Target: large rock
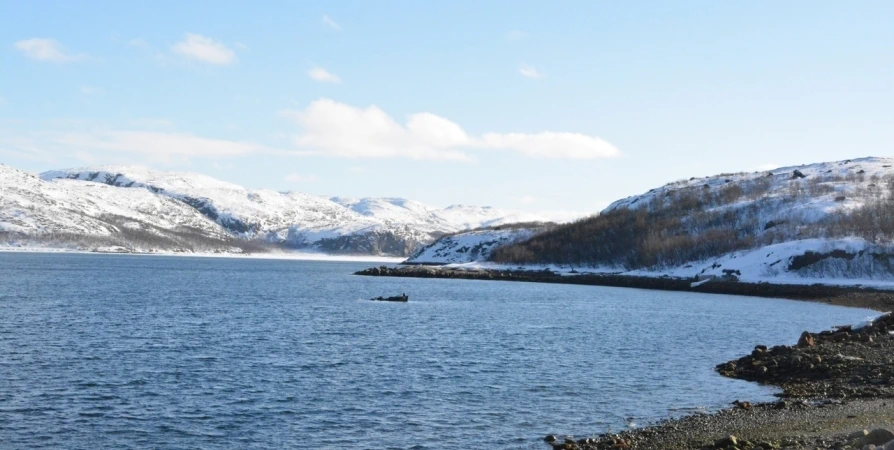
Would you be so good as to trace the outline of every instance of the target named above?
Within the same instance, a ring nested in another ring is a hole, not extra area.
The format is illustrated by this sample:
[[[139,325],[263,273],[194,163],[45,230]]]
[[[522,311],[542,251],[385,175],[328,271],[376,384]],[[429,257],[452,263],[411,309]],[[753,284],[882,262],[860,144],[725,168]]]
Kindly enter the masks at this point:
[[[816,345],[816,341],[814,337],[808,332],[804,331],[800,337],[797,346],[800,347],[812,347]]]
[[[880,446],[883,445],[887,448],[887,444],[892,441],[894,441],[894,432],[886,429],[879,428],[871,431],[859,441],[863,446],[872,445]]]

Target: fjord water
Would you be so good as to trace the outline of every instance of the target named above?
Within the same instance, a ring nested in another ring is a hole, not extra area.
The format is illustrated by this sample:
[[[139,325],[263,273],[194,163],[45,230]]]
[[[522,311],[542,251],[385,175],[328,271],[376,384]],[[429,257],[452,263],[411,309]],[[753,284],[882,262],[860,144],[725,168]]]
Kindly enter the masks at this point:
[[[357,277],[350,274],[369,263],[102,255],[0,253],[0,440],[6,448],[368,448],[463,449],[486,443],[488,448],[545,448],[539,438],[550,432],[585,436],[626,426],[628,416],[640,424],[697,407],[716,408],[738,398],[759,400],[771,398],[771,388],[722,378],[713,372],[713,365],[749,352],[754,344],[793,343],[803,329],[817,330],[863,319],[870,311],[783,300],[594,287],[501,282]],[[363,298],[409,293],[408,304],[369,302]]]

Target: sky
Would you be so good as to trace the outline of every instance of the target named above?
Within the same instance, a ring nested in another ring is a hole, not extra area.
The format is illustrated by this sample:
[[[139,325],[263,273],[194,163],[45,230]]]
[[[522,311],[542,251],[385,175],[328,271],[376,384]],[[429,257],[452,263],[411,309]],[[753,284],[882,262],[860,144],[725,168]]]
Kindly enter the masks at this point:
[[[664,1],[329,1],[222,2],[218,1],[0,1],[0,162],[30,172],[105,164],[133,164],[164,170],[197,172],[242,185],[331,196],[411,198],[440,208],[453,204],[486,205],[559,217],[597,212],[612,201],[682,178],[894,153],[894,2]]]

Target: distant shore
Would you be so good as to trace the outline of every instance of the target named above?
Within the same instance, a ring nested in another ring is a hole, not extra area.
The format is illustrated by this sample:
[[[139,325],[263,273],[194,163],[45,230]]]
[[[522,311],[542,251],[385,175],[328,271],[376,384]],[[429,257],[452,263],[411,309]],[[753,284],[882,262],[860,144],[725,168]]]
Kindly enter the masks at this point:
[[[462,270],[439,266],[406,265],[398,267],[374,267],[357,272],[356,275],[371,276],[460,279],[572,284],[674,291],[679,291],[789,299],[872,309],[883,312],[894,310],[894,291],[866,287],[844,286],[817,284],[805,285],[725,281],[718,279],[693,287],[693,280],[668,277],[653,277],[607,274],[588,274],[559,275],[550,271],[484,269]]]
[[[251,259],[279,260],[314,261],[382,263],[394,264],[402,262],[405,258],[401,257],[354,255],[335,255],[305,252],[266,252],[246,253],[224,252],[187,252],[165,251],[113,251],[91,250],[59,248],[17,247],[0,246],[0,253],[30,253],[63,254],[112,255],[159,256],[193,257],[200,258],[228,258]]]

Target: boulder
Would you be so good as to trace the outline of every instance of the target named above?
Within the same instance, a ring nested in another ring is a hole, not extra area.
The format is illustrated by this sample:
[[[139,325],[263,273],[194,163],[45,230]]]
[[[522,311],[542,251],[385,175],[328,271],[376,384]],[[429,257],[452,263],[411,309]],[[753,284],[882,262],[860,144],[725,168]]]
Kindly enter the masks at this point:
[[[848,441],[854,441],[858,439],[862,439],[863,438],[869,433],[868,430],[862,430],[860,431],[854,432],[848,435],[847,438]]]
[[[714,442],[714,448],[722,448],[730,446],[738,446],[738,440],[735,436],[731,435],[730,436],[718,440]]]
[[[797,346],[800,347],[812,347],[816,345],[816,341],[814,337],[808,332],[804,331],[800,337]]]
[[[877,445],[875,446],[883,445],[887,446],[890,441],[894,441],[894,432],[882,428],[875,429],[867,433],[864,437],[860,439],[860,443],[865,446],[870,445]]]

